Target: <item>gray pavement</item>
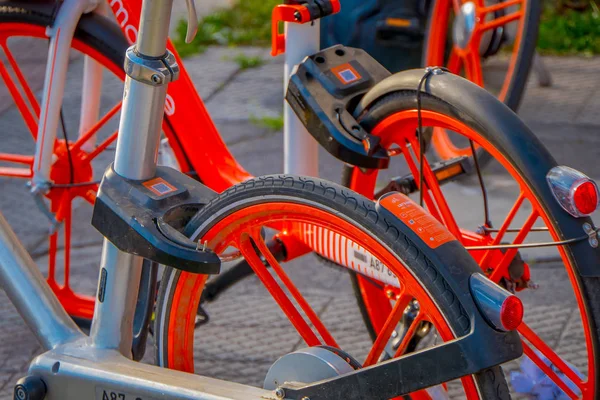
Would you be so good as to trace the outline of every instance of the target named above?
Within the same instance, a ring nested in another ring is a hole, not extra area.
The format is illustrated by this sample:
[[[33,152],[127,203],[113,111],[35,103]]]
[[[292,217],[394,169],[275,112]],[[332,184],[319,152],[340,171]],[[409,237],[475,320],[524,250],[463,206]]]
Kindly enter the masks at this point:
[[[204,54],[187,59],[186,66],[211,115],[236,158],[253,174],[280,173],[283,169],[282,134],[250,123],[251,117],[280,115],[283,101],[281,59],[271,59],[265,49],[235,49],[211,48]],[[279,356],[303,346],[256,278],[250,278],[207,306],[212,321],[196,333],[196,373],[257,385],[260,385],[270,364]],[[555,83],[552,88],[540,88],[530,81],[520,114],[559,161],[581,169],[594,177],[600,177],[595,166],[600,150],[596,133],[600,127],[599,106],[600,79],[594,72],[600,68],[600,58],[547,58]],[[533,278],[540,286],[539,291],[521,294],[527,305],[526,321],[566,359],[572,362],[585,373],[584,345],[575,301],[564,271],[558,263],[538,261],[551,259],[557,254],[545,252],[531,252],[523,256],[532,261]],[[345,272],[324,266],[313,256],[307,256],[284,266],[343,347],[360,360],[369,349],[369,339],[360,319]],[[13,382],[25,372],[30,359],[41,350],[4,294],[0,291],[0,399],[10,399]],[[46,221],[36,209],[24,186],[24,181],[0,180],[0,210],[9,220],[42,269],[47,265]],[[77,289],[94,294],[101,237],[87,224],[77,224],[74,239],[76,248],[72,255]],[[475,182],[452,183],[448,189],[448,201],[463,225],[474,228],[481,222],[482,211]],[[15,109],[3,103],[0,96],[1,152],[31,151],[32,144]],[[493,166],[485,171],[493,213],[507,210],[516,195],[506,176]],[[75,56],[65,104],[66,119],[76,125],[79,90],[77,82],[82,61]],[[322,177],[339,182],[342,164],[320,150],[320,172]],[[238,53],[263,56],[266,64],[257,69],[241,71],[232,59]],[[103,108],[108,110],[121,95],[119,82],[105,77],[108,90],[103,95]],[[81,221],[89,221],[90,207],[79,203],[75,212]],[[398,167],[382,174],[388,176],[402,174],[403,166]],[[105,158],[98,161],[98,166],[110,162],[109,151]],[[152,362],[150,350],[146,360]]]

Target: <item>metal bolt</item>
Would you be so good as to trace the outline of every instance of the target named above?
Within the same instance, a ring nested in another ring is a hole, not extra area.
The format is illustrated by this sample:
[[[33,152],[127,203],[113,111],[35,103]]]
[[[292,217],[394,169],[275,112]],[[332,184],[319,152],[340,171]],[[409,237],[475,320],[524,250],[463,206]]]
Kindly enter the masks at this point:
[[[300,400],[310,400],[310,398],[305,396],[306,397],[304,397]]]
[[[160,75],[158,74],[153,74],[151,78],[154,83],[158,84],[162,83],[162,79]]]
[[[275,391],[275,395],[279,398],[281,399],[285,398],[285,392],[283,388],[277,388]]]
[[[18,387],[16,391],[16,397],[20,400],[25,400],[27,397],[27,395],[25,391],[22,387]]]
[[[395,294],[393,290],[390,290],[386,291],[386,293],[387,297],[391,299],[395,297]]]
[[[592,238],[591,240],[590,238],[590,243],[593,248],[594,248],[598,247],[599,243],[597,238]]]
[[[302,20],[302,16],[300,12],[299,11],[295,11],[294,16],[295,20],[299,22]]]
[[[584,222],[583,227],[584,232],[589,233],[593,231],[592,227],[589,223],[585,223]]]

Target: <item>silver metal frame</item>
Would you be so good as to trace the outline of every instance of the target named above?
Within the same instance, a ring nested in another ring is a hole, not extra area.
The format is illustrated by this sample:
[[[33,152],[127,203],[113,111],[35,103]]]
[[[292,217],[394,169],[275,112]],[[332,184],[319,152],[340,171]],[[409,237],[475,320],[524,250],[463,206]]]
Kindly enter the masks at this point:
[[[85,336],[70,318],[46,282],[40,271],[7,222],[0,213],[0,282],[15,306],[47,352],[32,361],[29,374],[43,379],[47,389],[46,399],[103,398],[103,393],[116,393],[118,398],[138,398],[146,400],[165,398],[200,399],[276,399],[274,392],[138,363],[131,360],[131,349],[134,311],[140,279],[142,258],[121,252],[105,239],[103,246],[98,292],[102,294],[102,301],[97,299],[90,337]],[[159,82],[147,82],[126,77],[114,168],[116,173],[130,179],[141,180],[152,178],[155,172],[168,81],[177,78],[177,65],[170,65],[171,79]],[[49,56],[39,128],[34,167],[33,190],[42,193],[49,187],[49,174],[67,74],[70,46],[76,26],[82,14],[94,11],[104,13],[107,7],[104,0],[65,0],[58,12],[55,25],[47,31],[50,38]],[[166,43],[173,0],[144,0],[138,42],[132,50],[142,60],[167,59]],[[290,172],[317,175],[317,145],[288,108],[286,115],[286,170]],[[318,49],[318,24],[301,26],[287,23],[289,53],[286,57],[286,78],[290,74],[295,64]],[[97,121],[98,115],[102,71],[92,60],[86,59],[84,66],[84,92],[80,124],[82,133]]]

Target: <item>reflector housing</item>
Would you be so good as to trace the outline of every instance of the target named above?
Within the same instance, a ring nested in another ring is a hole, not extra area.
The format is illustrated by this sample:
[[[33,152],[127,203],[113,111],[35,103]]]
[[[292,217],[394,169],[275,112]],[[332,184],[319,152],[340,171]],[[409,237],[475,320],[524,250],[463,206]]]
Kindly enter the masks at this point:
[[[572,168],[564,166],[558,166],[551,169],[547,175],[547,181],[552,192],[556,200],[566,212],[575,217],[582,217],[590,215],[597,209],[599,200],[598,187],[594,181],[584,174]]]
[[[521,324],[523,317],[523,304],[519,298],[496,284],[480,273],[475,273],[470,278],[470,287],[472,295],[480,312],[492,327],[501,331],[507,331],[514,330]]]

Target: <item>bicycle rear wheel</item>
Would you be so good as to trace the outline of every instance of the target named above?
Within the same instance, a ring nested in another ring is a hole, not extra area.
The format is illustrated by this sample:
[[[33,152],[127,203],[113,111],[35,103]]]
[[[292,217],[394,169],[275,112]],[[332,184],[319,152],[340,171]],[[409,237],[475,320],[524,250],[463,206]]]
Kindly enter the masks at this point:
[[[546,175],[557,163],[530,130],[505,106],[483,90],[456,76],[441,74],[431,78],[422,97],[422,127],[449,129],[488,152],[495,160],[482,177],[487,194],[488,216],[477,176],[458,184],[450,182],[464,173],[463,166],[473,166],[472,159],[457,157],[444,164],[425,156],[423,165],[424,179],[424,200],[428,211],[447,227],[467,248],[473,257],[492,280],[518,293],[525,305],[525,322],[519,327],[526,355],[570,398],[596,398],[598,389],[598,323],[600,316],[597,297],[600,292],[600,280],[593,268],[585,267],[598,264],[599,252],[584,239],[572,245],[546,247],[543,254],[538,248],[500,249],[493,247],[498,245],[549,242],[582,237],[583,225],[592,221],[588,218],[573,218],[564,211],[555,200],[546,182]],[[415,104],[416,91],[399,90],[386,95],[367,105],[359,120],[362,126],[373,134],[381,137],[381,144],[396,154],[391,165],[392,173],[405,172],[402,178],[391,178],[390,172],[347,167],[342,180],[346,186],[370,198],[395,190],[417,193],[419,182],[419,145],[415,132],[418,125]],[[385,292],[357,274],[353,277],[365,320],[375,338],[387,316],[380,306],[385,302]],[[532,293],[535,279],[542,282],[541,288]],[[552,264],[534,264],[536,260],[547,260]],[[542,358],[547,359],[554,366],[550,369]],[[421,76],[423,71],[414,71],[415,76]],[[577,374],[567,362],[581,373]],[[510,369],[520,368],[509,364]]]
[[[353,257],[351,251],[344,255],[345,243],[387,264],[389,277],[395,276],[400,283],[398,289],[389,288],[391,294],[387,301],[390,317],[384,333],[360,355],[366,356],[364,366],[371,365],[379,359],[394,327],[410,304],[418,303],[418,311],[410,330],[417,332],[423,321],[429,321],[443,342],[469,331],[461,306],[463,294],[455,293],[441,271],[452,264],[457,281],[464,287],[469,277],[477,268],[454,239],[434,250],[398,220],[383,217],[376,209],[374,203],[361,196],[335,185],[320,180],[287,176],[270,176],[250,180],[229,189],[201,210],[187,225],[186,233],[224,257],[231,258],[231,254],[244,257],[285,315],[283,319],[292,324],[298,335],[287,336],[281,328],[282,320],[273,327],[259,322],[266,317],[258,312],[266,307],[255,303],[251,321],[246,314],[243,328],[227,321],[231,333],[237,332],[250,340],[255,337],[256,346],[267,348],[258,359],[278,356],[267,344],[288,337],[286,352],[303,342],[309,346],[325,345],[340,349],[361,327],[343,324],[334,331],[324,317],[350,319],[347,307],[335,301],[335,296],[326,308],[313,309],[315,303],[323,303],[318,297],[303,297],[298,287],[299,279],[292,279],[295,270],[282,267],[268,249],[266,239],[275,231],[280,239],[296,238],[313,248],[340,258]],[[208,370],[202,368],[204,360],[200,359],[198,345],[211,339],[202,336],[204,329],[195,330],[194,322],[206,277],[166,268],[161,282],[155,329],[157,364],[167,367],[192,372],[199,366],[201,373],[223,378],[224,372],[212,362]],[[495,367],[473,376],[461,379],[467,398],[507,399],[506,383],[499,369]],[[237,364],[234,339],[224,354],[229,362]],[[252,297],[251,292],[243,291],[237,296],[239,309]],[[397,357],[405,352],[412,336],[410,332],[397,348]],[[358,255],[351,265],[360,271],[361,265]],[[261,384],[256,378],[243,382]],[[271,312],[269,319],[277,318],[278,312]],[[322,276],[316,269],[307,274]],[[235,380],[241,379],[237,374],[229,377]],[[303,293],[310,292],[311,286],[304,288]],[[353,350],[343,346],[345,353]],[[252,371],[259,369],[253,362]],[[249,333],[252,327],[257,335]]]
[[[431,5],[424,43],[423,66],[444,66],[454,73],[461,75],[489,91],[513,110],[517,110],[524,93],[532,64],[537,38],[541,6],[539,0],[476,0],[472,1],[452,0],[435,0]],[[433,136],[432,147],[439,158],[444,160],[470,154],[469,145],[458,135],[448,130],[436,128]],[[481,149],[477,149],[482,165],[490,160],[490,156]]]

